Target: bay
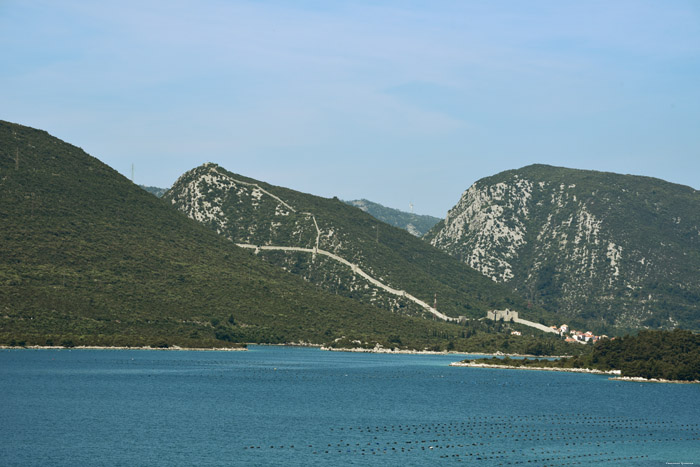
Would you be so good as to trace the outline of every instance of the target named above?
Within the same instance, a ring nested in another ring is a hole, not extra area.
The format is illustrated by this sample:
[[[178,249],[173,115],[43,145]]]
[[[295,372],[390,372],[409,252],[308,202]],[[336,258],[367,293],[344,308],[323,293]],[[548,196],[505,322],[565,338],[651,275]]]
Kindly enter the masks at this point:
[[[449,363],[465,357],[458,355],[399,355],[327,352],[312,348],[252,346],[248,352],[109,350],[0,350],[0,465],[416,465],[666,465],[670,463],[700,463],[700,385],[635,383],[609,380],[606,376],[569,373],[449,367]]]

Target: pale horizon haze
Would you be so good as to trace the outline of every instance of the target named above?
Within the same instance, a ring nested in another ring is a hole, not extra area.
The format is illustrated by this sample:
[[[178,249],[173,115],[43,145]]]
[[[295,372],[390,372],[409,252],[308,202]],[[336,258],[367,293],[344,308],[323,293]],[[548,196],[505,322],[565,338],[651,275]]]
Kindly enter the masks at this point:
[[[205,162],[214,162],[235,173],[320,196],[370,200],[394,208],[442,217],[473,182],[489,175],[535,163],[643,175],[700,188],[700,2],[692,0],[640,1],[408,1],[130,1],[112,2],[0,0],[0,44],[2,48],[0,119],[41,129],[83,149],[128,177],[134,164],[136,183],[167,188],[183,173]]]

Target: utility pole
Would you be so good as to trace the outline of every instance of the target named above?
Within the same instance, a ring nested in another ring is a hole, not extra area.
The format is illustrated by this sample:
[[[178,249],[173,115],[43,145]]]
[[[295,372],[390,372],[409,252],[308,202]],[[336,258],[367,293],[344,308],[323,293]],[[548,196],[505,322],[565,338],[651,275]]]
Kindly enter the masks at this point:
[[[131,169],[131,180],[133,184],[134,181],[134,165],[132,162]]]
[[[19,147],[17,144],[16,148],[15,163],[15,169],[18,170],[19,168]],[[14,128],[13,130],[13,136],[16,141],[17,139],[16,131]]]

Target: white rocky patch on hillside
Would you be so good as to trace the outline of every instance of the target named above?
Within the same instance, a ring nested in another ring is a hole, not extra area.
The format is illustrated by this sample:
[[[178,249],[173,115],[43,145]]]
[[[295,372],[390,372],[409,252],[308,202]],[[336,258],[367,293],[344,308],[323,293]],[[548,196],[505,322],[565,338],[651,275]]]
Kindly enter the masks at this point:
[[[576,188],[575,184],[533,182],[516,176],[509,182],[483,186],[473,185],[462,196],[459,202],[447,215],[444,227],[431,242],[435,246],[449,251],[480,272],[498,282],[507,282],[513,278],[513,261],[525,243],[534,189],[538,191],[538,209],[548,205],[549,212],[546,220],[537,226],[537,243],[551,246],[569,257],[568,265],[586,276],[594,275],[597,264],[605,259],[601,237],[602,221],[592,214],[583,203],[579,202],[572,190]],[[620,275],[619,264],[622,248],[615,244],[607,253],[611,266],[611,280]],[[551,249],[539,250],[535,258],[536,265],[544,264]],[[575,215],[563,214],[569,210],[575,204]]]
[[[275,212],[275,216],[285,216],[285,217],[290,215],[290,211],[287,209],[281,203],[276,206]]]
[[[254,206],[259,204],[259,202],[263,196],[263,192],[260,188],[256,187],[252,190],[251,196],[254,201],[252,203]]]
[[[610,242],[607,249],[606,256],[610,263],[610,267],[612,270],[611,275],[609,280],[609,284],[612,285],[614,279],[618,278],[620,274],[620,261],[622,257],[622,247],[614,243]]]
[[[599,236],[602,222],[598,219],[586,209],[585,205],[580,205],[575,221],[576,227],[573,240],[574,246],[571,256],[571,265],[577,266],[580,273],[592,278],[596,272],[596,266],[602,258],[599,258],[599,250],[600,240]]]
[[[599,234],[601,225],[601,221],[597,219],[594,215],[588,212],[585,206],[582,205],[578,212],[578,230],[574,239],[574,243],[578,245],[583,241],[588,244],[592,244],[599,245]]]
[[[417,230],[415,226],[411,223],[410,223],[406,225],[406,230],[411,234],[417,237],[419,237],[421,236],[421,232]]]
[[[515,179],[512,184],[500,183],[479,188],[474,184],[463,194],[459,202],[447,215],[444,228],[431,242],[435,246],[451,250],[459,250],[465,255],[464,262],[496,281],[506,282],[514,276],[510,260],[518,255],[518,250],[525,242],[526,227],[523,221],[529,217],[529,203],[531,199],[533,183],[525,179]]]
[[[191,218],[200,222],[215,225],[218,233],[224,232],[227,225],[226,217],[221,207],[222,199],[218,196],[211,196],[211,194],[224,192],[235,185],[229,177],[217,171],[215,164],[205,164],[207,171],[185,184],[179,184],[180,180],[175,184],[183,187],[173,197],[172,204],[179,203],[182,211]]]

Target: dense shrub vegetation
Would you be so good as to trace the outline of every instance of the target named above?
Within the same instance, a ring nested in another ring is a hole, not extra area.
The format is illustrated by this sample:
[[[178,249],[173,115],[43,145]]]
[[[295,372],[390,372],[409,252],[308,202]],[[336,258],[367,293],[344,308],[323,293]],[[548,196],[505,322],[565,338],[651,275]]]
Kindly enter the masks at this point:
[[[593,347],[592,351],[584,355],[554,361],[533,359],[482,359],[477,362],[509,366],[575,368],[586,368],[604,371],[619,370],[622,376],[685,381],[700,381],[700,334],[685,330],[663,331],[648,331],[642,331],[637,335],[599,341]]]

